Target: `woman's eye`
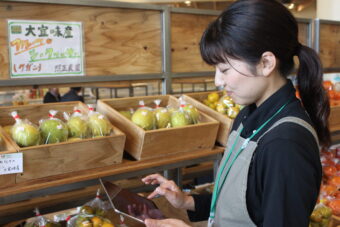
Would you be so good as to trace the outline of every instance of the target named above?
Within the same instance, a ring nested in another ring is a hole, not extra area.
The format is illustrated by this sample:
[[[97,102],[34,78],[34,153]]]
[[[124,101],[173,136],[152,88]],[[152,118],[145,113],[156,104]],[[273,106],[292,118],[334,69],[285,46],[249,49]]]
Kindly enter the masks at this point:
[[[223,74],[227,72],[229,69],[230,68],[226,69],[221,70],[221,71]]]

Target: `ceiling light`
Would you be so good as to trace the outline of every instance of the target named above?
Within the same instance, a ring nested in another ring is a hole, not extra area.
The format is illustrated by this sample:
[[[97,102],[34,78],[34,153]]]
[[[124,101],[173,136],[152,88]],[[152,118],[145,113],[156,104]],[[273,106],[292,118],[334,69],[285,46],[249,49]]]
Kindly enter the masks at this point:
[[[288,9],[294,9],[295,5],[296,4],[292,3],[288,5]]]
[[[185,1],[184,3],[188,6],[190,6],[191,5],[191,1]]]

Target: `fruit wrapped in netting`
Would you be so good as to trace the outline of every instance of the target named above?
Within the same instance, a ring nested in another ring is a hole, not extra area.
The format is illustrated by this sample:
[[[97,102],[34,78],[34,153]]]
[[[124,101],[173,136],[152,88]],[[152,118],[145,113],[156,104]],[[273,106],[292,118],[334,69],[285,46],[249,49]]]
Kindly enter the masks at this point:
[[[133,122],[137,125],[145,130],[151,130],[156,129],[156,118],[152,109],[148,107],[146,107],[143,100],[139,101],[139,107],[134,113],[131,118],[132,122]]]
[[[15,121],[15,123],[12,127],[11,129],[11,133],[12,137],[17,144],[22,147],[32,146],[37,145],[39,145],[41,139],[39,130],[37,126],[32,123],[27,119],[21,119],[17,112],[13,111],[11,114]]]
[[[95,111],[93,106],[92,105],[88,105],[89,110],[88,117],[88,121],[90,130],[92,137],[106,136],[110,135],[113,130],[113,127],[109,120],[104,115],[100,113]]]
[[[87,138],[90,136],[90,132],[88,123],[87,116],[83,114],[82,113],[80,109],[76,107],[75,106],[72,114],[70,117],[68,113],[64,112],[64,118],[67,122],[67,124],[69,132],[69,137],[74,138],[80,138],[82,139]]]
[[[159,99],[154,101],[155,105],[154,113],[156,120],[156,127],[160,129],[161,128],[169,128],[171,127],[170,118],[171,120],[170,113],[167,108],[163,107],[160,106],[161,100]]]
[[[49,118],[47,119],[40,120],[39,123],[40,127],[39,127],[41,134],[42,138],[42,142],[45,144],[58,143],[66,141],[68,137],[69,132],[68,131],[68,126],[62,121],[56,117],[56,115],[58,111],[54,110],[50,110],[49,113]]]

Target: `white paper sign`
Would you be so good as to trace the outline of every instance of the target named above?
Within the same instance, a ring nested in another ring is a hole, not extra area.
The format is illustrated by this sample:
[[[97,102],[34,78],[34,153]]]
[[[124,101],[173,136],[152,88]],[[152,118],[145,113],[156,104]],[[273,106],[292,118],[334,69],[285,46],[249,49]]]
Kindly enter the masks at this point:
[[[10,72],[11,78],[43,77],[58,76],[67,76],[84,75],[84,65],[83,56],[84,58],[82,31],[82,22],[76,22],[41,21],[28,20],[8,20],[8,40],[9,50]]]
[[[0,175],[18,173],[22,173],[23,171],[23,154],[21,153],[12,153],[10,154],[1,154],[0,157]]]

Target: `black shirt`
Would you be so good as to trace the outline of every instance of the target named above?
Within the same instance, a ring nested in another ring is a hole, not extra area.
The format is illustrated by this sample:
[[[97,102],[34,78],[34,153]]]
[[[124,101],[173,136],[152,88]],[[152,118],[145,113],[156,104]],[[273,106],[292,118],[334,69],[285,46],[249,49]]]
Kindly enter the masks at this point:
[[[256,225],[262,227],[308,227],[309,217],[312,212],[316,202],[320,186],[322,174],[322,170],[319,155],[319,149],[313,136],[308,130],[301,126],[294,123],[285,123],[278,126],[261,138],[255,151],[249,168],[246,197],[248,211],[251,218]],[[244,107],[235,120],[233,125],[232,130],[236,130],[242,121],[244,128],[241,134],[242,137],[247,138],[261,125],[268,119],[283,105],[288,102],[287,106],[251,140],[256,141],[274,123],[283,117],[292,116],[302,119],[312,125],[311,121],[301,104],[300,100],[295,97],[295,90],[291,82],[289,81],[257,108],[255,104]],[[196,213],[188,211],[189,216],[192,221],[206,220],[209,214],[211,199],[211,195],[200,195],[194,196]]]
[[[78,95],[76,91],[71,89],[70,91],[65,94],[61,97],[61,102],[75,101],[79,101],[84,102],[84,98],[83,97]]]
[[[60,96],[59,94],[56,96],[52,94],[52,93],[48,91],[45,95],[43,101],[43,103],[46,103],[59,102],[61,97]]]

